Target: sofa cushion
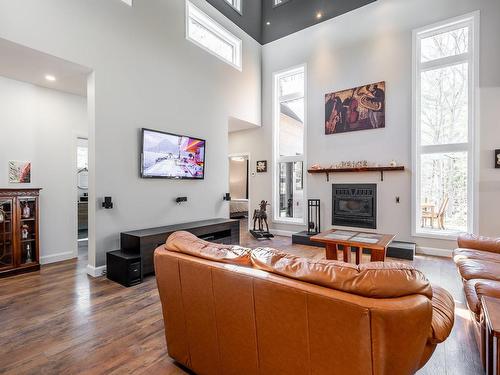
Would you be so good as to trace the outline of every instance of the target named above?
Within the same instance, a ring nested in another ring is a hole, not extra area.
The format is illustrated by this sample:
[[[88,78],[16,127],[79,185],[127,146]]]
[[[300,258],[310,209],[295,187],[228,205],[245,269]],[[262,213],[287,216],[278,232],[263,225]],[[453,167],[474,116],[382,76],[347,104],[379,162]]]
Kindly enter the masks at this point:
[[[416,294],[426,295],[430,300],[432,297],[432,289],[429,282],[422,273],[409,265],[398,263],[370,263],[357,266],[344,262],[325,260],[313,260],[292,255],[271,248],[256,248],[251,253],[252,264],[257,268],[284,276],[341,291],[372,298],[393,298]]]
[[[453,257],[456,264],[459,260],[469,259],[473,259],[489,261],[500,263],[500,254],[483,251],[471,249],[459,248],[454,250]]]
[[[465,282],[464,287],[465,294],[467,302],[469,308],[475,315],[478,321],[481,311],[481,299],[483,296],[487,296],[495,298],[500,298],[500,281],[489,280],[479,279],[473,279]]]
[[[493,280],[500,281],[500,263],[493,262],[475,259],[465,259],[457,261],[457,264],[460,274],[464,280],[481,279]]]
[[[472,234],[461,234],[458,239],[458,247],[463,248],[473,249],[490,252],[496,253],[500,253],[500,238],[494,238],[479,236]]]
[[[436,286],[432,286],[433,292],[432,302],[433,312],[431,326],[431,333],[429,339],[432,344],[437,344],[445,341],[451,332],[454,324],[454,310],[455,306],[453,298],[445,289]]]
[[[166,250],[182,253],[214,261],[219,262],[250,267],[252,263],[250,259],[250,249],[238,246],[217,244],[208,242],[201,239],[188,232],[181,231],[173,233],[169,236],[165,245]]]

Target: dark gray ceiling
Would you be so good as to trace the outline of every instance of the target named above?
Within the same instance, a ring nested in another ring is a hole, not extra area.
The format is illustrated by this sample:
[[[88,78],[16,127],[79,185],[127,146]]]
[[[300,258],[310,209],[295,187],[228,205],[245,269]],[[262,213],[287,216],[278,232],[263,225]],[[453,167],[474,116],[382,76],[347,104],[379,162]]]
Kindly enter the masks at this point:
[[[284,1],[282,5],[274,7],[274,0],[241,0],[242,6],[242,14],[240,14],[229,5],[226,0],[206,0],[251,36],[262,44],[268,43],[326,20],[333,18],[361,7],[377,0],[292,0]],[[319,19],[315,16],[321,11],[322,17]]]

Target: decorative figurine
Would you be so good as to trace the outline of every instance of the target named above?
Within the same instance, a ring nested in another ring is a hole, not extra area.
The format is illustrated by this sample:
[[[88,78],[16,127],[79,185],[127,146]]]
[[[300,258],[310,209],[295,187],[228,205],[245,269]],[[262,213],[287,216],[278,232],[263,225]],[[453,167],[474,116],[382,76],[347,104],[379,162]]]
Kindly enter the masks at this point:
[[[268,205],[268,201],[262,200],[260,204],[260,208],[255,210],[253,216],[253,228],[250,232],[256,239],[261,240],[269,239],[275,237],[269,232],[269,228],[267,220],[267,214],[266,210]],[[264,223],[266,227],[266,231],[264,231]],[[258,231],[256,227],[258,221]]]
[[[2,224],[5,220],[5,213],[1,208],[0,210],[0,224]]]
[[[26,246],[26,263],[30,263],[33,262],[32,257],[31,249],[31,245],[28,243]]]
[[[397,162],[394,160],[393,160],[388,164],[392,167],[396,167],[397,166]]]
[[[28,203],[26,202],[23,207],[22,212],[22,217],[26,219],[31,217],[31,210]]]
[[[21,231],[21,236],[23,240],[24,240],[28,239],[29,233],[29,226],[27,225],[23,225]]]

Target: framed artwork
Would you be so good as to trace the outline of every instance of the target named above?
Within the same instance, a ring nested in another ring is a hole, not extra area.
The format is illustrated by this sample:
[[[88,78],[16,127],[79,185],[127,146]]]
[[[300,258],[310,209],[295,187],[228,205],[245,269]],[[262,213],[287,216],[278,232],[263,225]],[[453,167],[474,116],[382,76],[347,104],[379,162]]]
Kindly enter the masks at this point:
[[[372,129],[385,128],[385,82],[378,82],[347,90],[325,94],[325,134],[328,135],[355,131]]]
[[[495,168],[500,168],[500,149],[496,149],[498,150],[495,150]]]
[[[31,183],[31,162],[21,161],[9,161],[9,183]]]
[[[257,164],[256,169],[257,173],[266,173],[267,171],[267,160],[263,160],[265,161],[257,161]]]

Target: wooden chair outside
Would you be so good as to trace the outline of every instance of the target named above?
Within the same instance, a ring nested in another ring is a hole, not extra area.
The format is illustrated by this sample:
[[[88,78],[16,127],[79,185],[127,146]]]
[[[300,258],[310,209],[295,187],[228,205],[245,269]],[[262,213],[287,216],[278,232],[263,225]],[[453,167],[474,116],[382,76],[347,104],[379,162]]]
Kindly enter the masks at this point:
[[[422,221],[422,226],[423,228],[426,224],[429,220],[431,228],[434,228],[434,222],[437,220],[438,228],[445,231],[445,216],[446,212],[449,202],[449,197],[445,196],[437,212],[436,213],[433,207],[430,211],[426,208],[422,209],[421,217]]]

